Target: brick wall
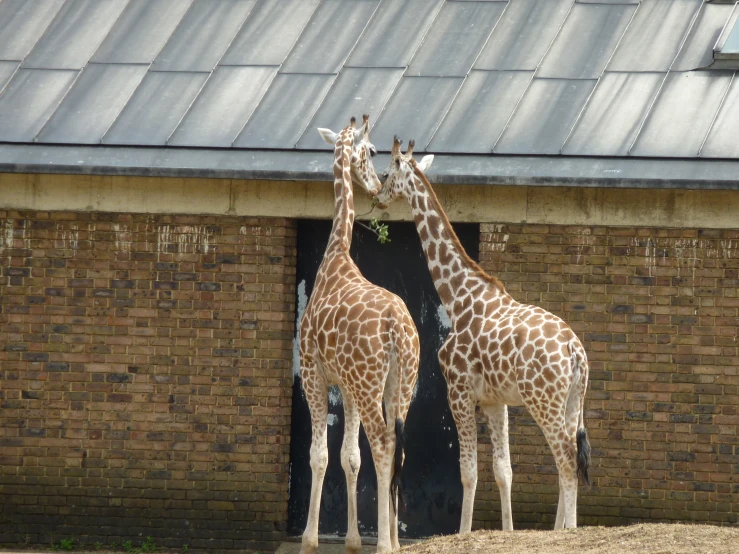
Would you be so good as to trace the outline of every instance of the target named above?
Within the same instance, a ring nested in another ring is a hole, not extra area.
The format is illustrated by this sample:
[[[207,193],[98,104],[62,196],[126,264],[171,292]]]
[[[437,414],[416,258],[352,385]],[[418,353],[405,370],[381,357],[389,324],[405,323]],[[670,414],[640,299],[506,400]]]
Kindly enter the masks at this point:
[[[291,387],[291,342],[294,330],[295,224],[285,219],[0,211],[0,499],[0,543],[46,543],[73,536],[89,543],[138,542],[149,534],[159,546],[217,549],[266,549],[284,535],[287,501]]]
[[[515,299],[541,306],[564,318],[584,341],[591,367],[585,417],[593,453],[594,487],[580,489],[579,506],[580,524],[621,524],[638,521],[692,521],[736,524],[739,520],[739,340],[739,230],[670,229],[483,224],[481,230],[481,261],[483,267],[499,276]],[[552,526],[556,511],[557,479],[552,457],[538,428],[522,408],[510,408],[511,449],[514,472],[513,506],[515,526],[524,527]],[[489,440],[481,424],[480,476],[475,515],[477,527],[500,527],[499,496],[493,479]]]

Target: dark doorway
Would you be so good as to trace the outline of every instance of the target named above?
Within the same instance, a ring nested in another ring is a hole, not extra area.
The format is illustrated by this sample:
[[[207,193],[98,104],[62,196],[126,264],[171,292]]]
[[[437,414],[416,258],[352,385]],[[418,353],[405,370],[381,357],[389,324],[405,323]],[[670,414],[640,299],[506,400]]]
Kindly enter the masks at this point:
[[[406,509],[400,513],[400,537],[413,538],[458,532],[462,495],[458,460],[459,452],[456,429],[446,398],[446,384],[438,366],[437,352],[448,332],[444,312],[432,282],[415,228],[412,223],[389,223],[391,242],[381,245],[373,234],[359,225],[355,225],[351,255],[367,279],[397,294],[406,302],[420,334],[421,352],[418,387],[406,421],[407,445],[403,476]],[[288,533],[302,535],[307,519],[311,481],[309,457],[311,435],[309,410],[302,392],[299,375],[295,374],[293,398]],[[323,489],[319,534],[345,534],[347,523],[347,506],[345,476],[339,460],[344,426],[343,409],[338,388],[330,390],[328,441],[329,461]],[[317,270],[321,262],[331,228],[331,221],[306,220],[298,223],[297,260],[298,307],[304,306],[311,293]],[[358,485],[358,516],[361,535],[376,535],[376,476],[366,435],[360,431],[361,466]],[[454,226],[462,244],[473,259],[478,259],[479,229],[478,224],[459,224]]]

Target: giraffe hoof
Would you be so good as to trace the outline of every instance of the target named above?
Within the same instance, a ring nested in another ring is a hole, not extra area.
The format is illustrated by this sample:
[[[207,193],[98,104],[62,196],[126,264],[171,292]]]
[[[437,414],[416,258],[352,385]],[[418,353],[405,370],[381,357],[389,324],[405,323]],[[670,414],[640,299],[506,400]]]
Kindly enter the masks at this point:
[[[345,544],[347,554],[358,554],[361,552],[362,548],[361,538],[359,536],[351,538],[347,537]]]
[[[300,554],[314,554],[318,547],[318,540],[309,540],[303,539],[300,550]]]

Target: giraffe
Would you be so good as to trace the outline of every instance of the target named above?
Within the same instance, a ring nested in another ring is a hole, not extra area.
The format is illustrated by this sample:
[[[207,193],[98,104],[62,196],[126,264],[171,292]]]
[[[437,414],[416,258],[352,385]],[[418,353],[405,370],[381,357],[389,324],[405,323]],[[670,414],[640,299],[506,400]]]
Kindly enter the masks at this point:
[[[501,496],[502,529],[512,531],[511,496],[512,473],[509,449],[507,406],[524,405],[541,428],[554,456],[559,475],[559,498],[555,528],[576,527],[576,513],[578,476],[589,484],[588,471],[590,451],[583,415],[589,366],[583,346],[571,328],[558,317],[538,307],[519,303],[512,298],[498,279],[485,273],[464,251],[424,172],[433,161],[433,156],[425,156],[419,164],[412,158],[413,140],[404,156],[396,136],[393,144],[390,164],[382,176],[384,184],[376,200],[381,209],[401,195],[409,202],[431,275],[443,305],[451,321],[451,329],[437,356],[448,387],[448,401],[458,430],[463,498],[460,533],[470,532],[477,479],[477,436],[475,412],[477,404],[486,416],[493,447],[494,476]]]
[[[346,476],[348,500],[348,525],[345,543],[347,552],[360,552],[361,546],[357,517],[357,480],[360,464],[358,437],[361,422],[368,438],[377,475],[378,493],[378,532],[377,551],[384,553],[399,548],[398,533],[397,495],[403,458],[404,423],[417,379],[420,350],[417,330],[405,304],[393,293],[367,282],[349,255],[354,218],[352,182],[356,182],[372,195],[379,192],[380,183],[371,160],[376,151],[368,136],[369,120],[365,114],[363,124],[358,130],[353,117],[349,126],[337,134],[328,129],[318,129],[326,143],[334,144],[334,221],[327,247],[316,277],[314,289],[300,323],[300,348],[302,385],[311,413],[312,435],[310,458],[312,477],[308,522],[302,539],[301,554],[312,554],[318,547],[318,522],[322,486],[328,461],[327,438],[328,385],[337,384],[341,390],[345,414],[345,428],[340,460]]]

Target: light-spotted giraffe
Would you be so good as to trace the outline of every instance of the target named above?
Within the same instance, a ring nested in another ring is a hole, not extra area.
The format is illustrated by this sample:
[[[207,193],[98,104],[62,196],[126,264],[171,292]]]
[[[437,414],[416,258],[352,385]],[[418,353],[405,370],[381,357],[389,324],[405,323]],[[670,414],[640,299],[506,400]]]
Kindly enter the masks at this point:
[[[510,463],[507,406],[524,405],[541,428],[553,453],[559,473],[560,492],[555,528],[576,527],[578,474],[587,482],[590,451],[583,416],[588,374],[588,364],[583,346],[569,326],[556,316],[538,307],[518,303],[506,292],[501,282],[485,273],[464,251],[423,171],[430,166],[434,156],[425,156],[418,165],[412,157],[413,140],[404,156],[396,137],[393,145],[390,165],[382,177],[384,182],[378,201],[381,208],[401,194],[408,200],[434,283],[451,323],[451,332],[439,352],[440,365],[448,386],[448,400],[457,426],[460,446],[460,468],[464,493],[460,532],[470,532],[477,479],[477,437],[474,409],[479,405],[487,418],[493,446],[494,473],[501,497],[503,529],[512,530],[511,495],[512,472]]]
[[[379,192],[380,183],[372,164],[375,149],[368,137],[368,116],[364,116],[363,126],[356,130],[354,121],[338,135],[327,129],[318,129],[325,141],[334,145],[334,223],[323,260],[318,271],[313,291],[300,324],[300,345],[302,386],[311,412],[312,432],[310,459],[312,474],[311,495],[307,525],[303,535],[301,553],[312,554],[318,546],[318,522],[322,486],[328,461],[327,438],[328,385],[337,384],[341,390],[345,414],[345,427],[341,459],[347,482],[348,505],[347,552],[358,552],[361,548],[357,517],[357,478],[360,467],[359,426],[363,425],[370,444],[378,482],[378,552],[388,552],[398,548],[397,492],[403,457],[403,428],[417,378],[420,350],[417,330],[405,304],[394,294],[367,281],[361,274],[349,254],[354,218],[352,180],[372,194]]]

